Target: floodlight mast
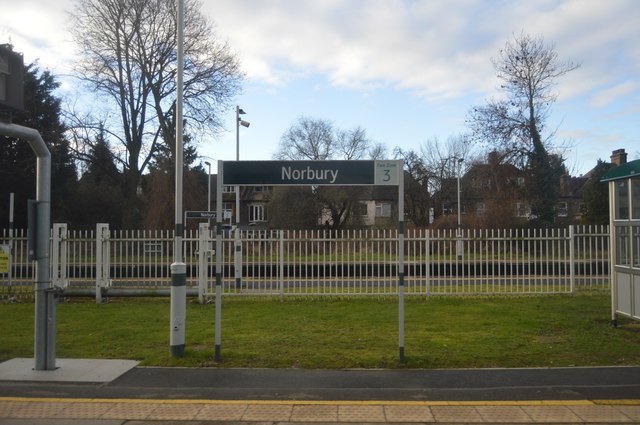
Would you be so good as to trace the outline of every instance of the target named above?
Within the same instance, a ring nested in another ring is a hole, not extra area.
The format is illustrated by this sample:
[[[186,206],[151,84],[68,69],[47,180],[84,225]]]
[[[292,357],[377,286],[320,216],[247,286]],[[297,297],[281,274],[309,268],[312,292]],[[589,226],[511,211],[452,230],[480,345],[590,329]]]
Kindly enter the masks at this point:
[[[241,288],[242,274],[242,247],[240,229],[240,186],[236,185],[234,188],[235,192],[235,219],[234,242],[234,255],[235,283],[237,289]],[[249,122],[241,119],[240,116],[247,113],[237,105],[236,106],[236,161],[240,161],[240,148],[239,129],[240,125],[248,128],[250,124]]]

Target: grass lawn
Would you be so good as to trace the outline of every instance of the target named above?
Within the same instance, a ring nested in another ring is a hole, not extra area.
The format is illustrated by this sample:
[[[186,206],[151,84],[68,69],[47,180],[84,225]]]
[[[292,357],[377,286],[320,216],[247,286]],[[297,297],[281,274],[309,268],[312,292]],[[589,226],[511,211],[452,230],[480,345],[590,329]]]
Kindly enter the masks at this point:
[[[142,365],[228,367],[373,368],[457,368],[634,365],[640,364],[640,324],[622,318],[617,329],[610,326],[610,296],[594,295],[519,297],[408,298],[405,307],[405,364],[398,365],[398,307],[396,298],[314,299],[248,299],[224,298],[222,312],[222,363],[214,362],[214,304],[200,305],[192,300],[188,300],[185,356],[172,359],[169,348],[169,299],[113,299],[107,304],[97,305],[90,300],[58,303],[57,332],[57,358],[118,358],[142,360]],[[34,307],[32,303],[12,304],[0,303],[0,362],[15,357],[33,357],[33,333]]]

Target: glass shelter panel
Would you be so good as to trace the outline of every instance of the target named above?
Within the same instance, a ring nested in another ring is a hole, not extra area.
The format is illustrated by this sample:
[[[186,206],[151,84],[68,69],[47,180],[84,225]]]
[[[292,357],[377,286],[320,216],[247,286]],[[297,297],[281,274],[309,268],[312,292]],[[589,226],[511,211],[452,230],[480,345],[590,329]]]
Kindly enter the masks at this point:
[[[633,261],[632,266],[635,268],[640,268],[640,226],[632,226],[632,251]]]
[[[631,197],[632,219],[636,220],[640,220],[640,179],[631,179]]]
[[[616,261],[616,265],[625,266],[630,266],[631,262],[631,252],[630,226],[626,225],[622,226],[618,225],[620,226],[616,226],[616,250],[617,256]]]
[[[623,180],[615,182],[615,220],[629,220],[629,199],[628,180]]]

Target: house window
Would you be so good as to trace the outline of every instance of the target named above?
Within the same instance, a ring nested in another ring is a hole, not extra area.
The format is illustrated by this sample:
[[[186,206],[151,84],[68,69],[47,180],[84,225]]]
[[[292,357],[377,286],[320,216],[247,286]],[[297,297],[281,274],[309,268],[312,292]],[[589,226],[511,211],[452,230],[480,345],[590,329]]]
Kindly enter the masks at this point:
[[[223,193],[235,193],[235,187],[237,186],[232,186],[226,185],[224,186],[223,187]]]
[[[517,186],[520,187],[524,187],[525,183],[525,178],[523,177],[517,177]]]
[[[249,207],[249,222],[262,222],[266,221],[266,210],[264,204],[250,204]]]
[[[268,191],[268,187],[266,186],[254,186],[253,188],[253,192],[257,192],[259,193],[266,192]]]
[[[391,217],[391,204],[389,203],[377,203],[376,206],[376,217]]]
[[[476,204],[476,212],[478,215],[482,215],[486,213],[486,206],[484,202],[478,202],[480,203]]]
[[[561,202],[557,204],[556,208],[556,212],[558,217],[567,217],[568,215],[568,206],[567,202]]]
[[[358,214],[361,216],[366,216],[368,215],[368,211],[367,204],[366,202],[359,202],[358,205]]]
[[[529,217],[530,213],[530,209],[528,205],[525,203],[518,202],[517,204],[516,202],[516,216],[519,217]]]

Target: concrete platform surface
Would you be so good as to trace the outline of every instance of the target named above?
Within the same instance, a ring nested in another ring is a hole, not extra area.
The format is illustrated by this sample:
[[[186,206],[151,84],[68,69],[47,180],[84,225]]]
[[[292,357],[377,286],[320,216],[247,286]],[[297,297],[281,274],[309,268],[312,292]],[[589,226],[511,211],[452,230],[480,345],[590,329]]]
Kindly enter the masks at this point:
[[[56,369],[43,371],[34,370],[35,362],[33,358],[14,358],[0,364],[0,381],[23,381],[46,382],[78,382],[101,383],[111,382],[138,365],[139,361],[125,360],[95,359],[56,359]]]

